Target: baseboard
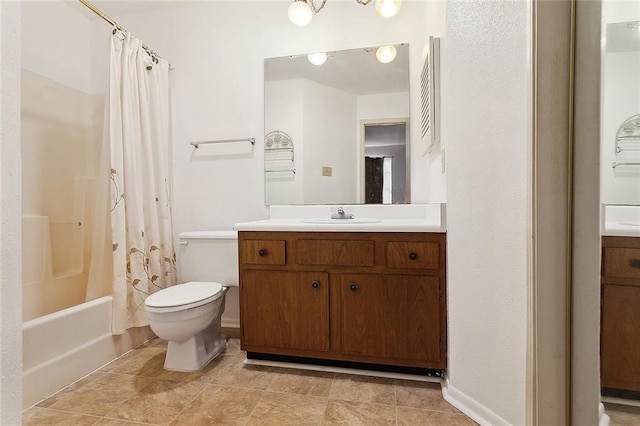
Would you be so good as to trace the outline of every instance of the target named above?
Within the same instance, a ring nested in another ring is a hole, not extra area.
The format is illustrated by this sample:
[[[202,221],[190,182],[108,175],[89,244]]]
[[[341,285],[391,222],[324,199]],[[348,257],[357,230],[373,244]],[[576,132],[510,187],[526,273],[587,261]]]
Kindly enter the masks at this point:
[[[224,328],[240,329],[240,322],[239,318],[225,318],[224,315],[221,321],[221,326]]]
[[[457,389],[450,385],[449,379],[446,375],[442,382],[442,390],[444,399],[473,420],[481,425],[499,426],[501,425],[508,426],[511,424],[492,411]]]

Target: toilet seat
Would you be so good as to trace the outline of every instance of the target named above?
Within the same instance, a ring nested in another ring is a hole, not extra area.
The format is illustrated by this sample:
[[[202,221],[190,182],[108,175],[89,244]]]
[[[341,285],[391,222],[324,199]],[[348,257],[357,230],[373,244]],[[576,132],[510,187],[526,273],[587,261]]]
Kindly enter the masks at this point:
[[[145,310],[148,312],[170,312],[183,311],[207,304],[219,298],[224,294],[222,284],[215,282],[189,282],[181,284],[175,285],[161,290],[149,296],[145,301]]]

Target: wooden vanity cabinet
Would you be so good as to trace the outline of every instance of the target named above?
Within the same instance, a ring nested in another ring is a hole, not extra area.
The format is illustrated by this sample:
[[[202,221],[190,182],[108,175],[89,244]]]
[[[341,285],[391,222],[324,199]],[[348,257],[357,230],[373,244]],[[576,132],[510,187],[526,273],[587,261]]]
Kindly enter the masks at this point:
[[[423,368],[444,369],[446,365],[445,234],[439,233],[251,232],[242,230],[239,234],[241,342],[243,350],[256,353]]]
[[[637,398],[640,391],[640,238],[628,237],[602,237],[601,314],[601,384],[604,389],[602,394],[608,394],[613,391],[633,392],[637,394],[625,396]],[[618,393],[611,396],[624,396]]]

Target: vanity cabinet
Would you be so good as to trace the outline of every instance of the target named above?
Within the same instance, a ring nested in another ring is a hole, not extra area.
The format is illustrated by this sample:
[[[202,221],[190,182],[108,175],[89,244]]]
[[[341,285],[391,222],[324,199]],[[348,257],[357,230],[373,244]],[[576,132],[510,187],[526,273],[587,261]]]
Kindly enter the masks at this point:
[[[252,353],[421,368],[444,369],[446,364],[445,233],[281,232],[239,231],[241,341],[242,349]]]
[[[637,397],[640,390],[640,238],[632,237],[602,237],[601,318],[601,384],[604,389],[603,394],[612,394],[612,396],[622,396]],[[636,392],[636,394],[622,395],[618,391]]]

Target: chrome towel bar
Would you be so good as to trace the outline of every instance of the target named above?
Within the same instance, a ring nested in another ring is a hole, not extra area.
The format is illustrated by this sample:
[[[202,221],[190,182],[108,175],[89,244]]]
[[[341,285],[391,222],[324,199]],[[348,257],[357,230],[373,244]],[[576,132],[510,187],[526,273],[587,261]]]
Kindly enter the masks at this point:
[[[199,145],[207,144],[220,143],[241,142],[249,142],[252,144],[250,145],[255,145],[255,138],[243,138],[239,139],[224,139],[220,140],[202,141],[194,141],[189,143],[196,148],[199,148]]]

